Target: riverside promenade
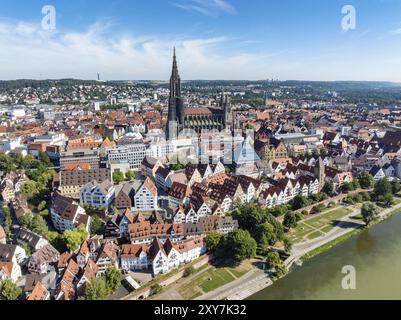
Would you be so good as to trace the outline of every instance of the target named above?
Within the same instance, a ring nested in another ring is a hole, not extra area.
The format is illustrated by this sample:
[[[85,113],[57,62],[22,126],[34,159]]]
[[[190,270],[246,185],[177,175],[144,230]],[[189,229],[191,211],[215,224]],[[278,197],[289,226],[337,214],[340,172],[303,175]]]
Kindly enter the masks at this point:
[[[254,268],[242,277],[236,280],[199,297],[195,300],[243,300],[264,289],[273,284],[273,283],[268,274],[263,270]],[[329,232],[323,236],[315,239],[294,245],[291,256],[284,262],[285,265],[288,269],[303,256],[312,251],[348,233],[365,226],[363,222],[357,221],[353,218],[360,214],[360,209],[356,208],[346,216]],[[382,211],[379,215],[379,219],[382,220],[386,218],[389,214],[398,209],[401,209],[401,203]]]

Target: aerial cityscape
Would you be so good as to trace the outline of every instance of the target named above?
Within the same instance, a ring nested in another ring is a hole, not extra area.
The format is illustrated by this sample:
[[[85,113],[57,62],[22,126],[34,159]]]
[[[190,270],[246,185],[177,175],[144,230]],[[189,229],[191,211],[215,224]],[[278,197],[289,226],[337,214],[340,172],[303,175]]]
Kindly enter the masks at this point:
[[[0,54],[0,186],[0,300],[126,300],[175,301],[401,299],[400,255],[401,233],[401,103],[400,26],[389,24],[387,33],[369,21],[388,15],[400,22],[401,2],[357,1],[351,6],[339,1],[281,1],[298,9],[299,2],[327,16],[316,18],[323,28],[315,30],[307,14],[294,18],[294,26],[283,28],[273,15],[284,15],[286,6],[275,1],[256,1],[247,7],[246,1],[211,0],[153,1],[153,20],[167,14],[165,29],[156,36],[149,14],[149,4],[124,1],[92,3],[93,14],[87,31],[88,17],[83,13],[89,4],[77,1],[59,1],[43,6],[42,1],[25,2],[18,0],[5,5],[0,24],[0,42],[5,51]],[[290,35],[299,28],[300,39]],[[341,40],[351,51],[342,51]],[[131,36],[123,27],[134,29]],[[331,51],[337,42],[339,51]]]

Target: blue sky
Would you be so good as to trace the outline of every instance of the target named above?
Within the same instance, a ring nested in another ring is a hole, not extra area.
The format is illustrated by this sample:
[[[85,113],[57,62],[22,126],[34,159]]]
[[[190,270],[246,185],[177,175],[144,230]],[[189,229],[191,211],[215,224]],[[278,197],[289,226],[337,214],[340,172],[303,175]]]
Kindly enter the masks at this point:
[[[168,79],[171,66],[172,47],[176,45],[181,77],[185,79],[248,79],[252,80],[272,78],[283,80],[377,80],[401,82],[401,0],[360,0],[350,1],[328,0],[109,0],[47,0],[3,0],[0,15],[0,79],[33,78],[55,78],[70,77],[94,80],[98,71],[103,79]],[[53,32],[44,31],[41,26],[42,7],[49,4],[55,6],[57,29]],[[344,5],[353,5],[356,10],[356,29],[345,32],[340,28],[343,15],[341,11]]]

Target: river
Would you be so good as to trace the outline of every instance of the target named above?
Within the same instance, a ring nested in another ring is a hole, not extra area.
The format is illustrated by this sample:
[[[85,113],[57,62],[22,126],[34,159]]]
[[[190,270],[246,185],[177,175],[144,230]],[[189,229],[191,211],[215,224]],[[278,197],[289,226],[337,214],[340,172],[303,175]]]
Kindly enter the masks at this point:
[[[302,267],[296,267],[288,275],[271,286],[249,298],[251,300],[326,300],[331,299],[335,300],[378,299],[401,299],[401,214],[398,214],[344,242],[304,263]],[[356,273],[356,290],[346,290],[342,288],[342,282],[345,275],[341,273],[344,266],[354,266]]]

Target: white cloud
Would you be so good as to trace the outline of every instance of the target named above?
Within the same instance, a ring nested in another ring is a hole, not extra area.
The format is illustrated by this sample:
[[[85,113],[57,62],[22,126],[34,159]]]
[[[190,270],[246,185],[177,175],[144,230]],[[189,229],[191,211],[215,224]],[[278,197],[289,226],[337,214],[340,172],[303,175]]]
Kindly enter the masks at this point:
[[[228,1],[224,0],[181,0],[178,2],[173,3],[173,5],[179,8],[186,10],[186,11],[198,13],[210,16],[215,16],[218,12],[222,12],[230,14],[236,13],[235,9]]]
[[[63,32],[59,30],[53,33],[42,30],[41,26],[24,22],[0,22],[0,61],[1,69],[0,78],[4,80],[26,78],[64,78],[95,79],[99,71],[103,80],[169,80],[172,60],[172,47],[176,47],[180,73],[183,80],[198,79],[211,80],[215,79],[232,80],[248,79],[253,80],[270,78],[314,80],[377,80],[400,81],[401,62],[396,54],[401,46],[395,43],[390,51],[383,55],[379,46],[369,50],[363,47],[352,50],[347,47],[336,48],[332,53],[328,48],[315,48],[305,51],[294,49],[289,51],[284,48],[278,52],[255,52],[249,39],[230,38],[225,36],[183,37],[169,37],[123,34],[116,34],[109,21],[101,21],[80,32],[76,31]]]
[[[172,47],[176,46],[180,72],[183,79],[262,79],[267,77],[268,56],[263,54],[246,54],[239,52],[232,52],[226,48],[233,40],[226,37],[182,38],[167,38],[147,36],[115,35],[111,32],[109,22],[99,22],[91,26],[84,32],[64,32],[49,33],[41,29],[39,25],[32,25],[21,22],[13,23],[0,22],[0,65],[2,66],[1,79],[31,78],[62,78],[69,77],[85,79],[94,79],[99,71],[102,78],[111,80],[124,79],[162,80],[168,79],[171,71]]]

